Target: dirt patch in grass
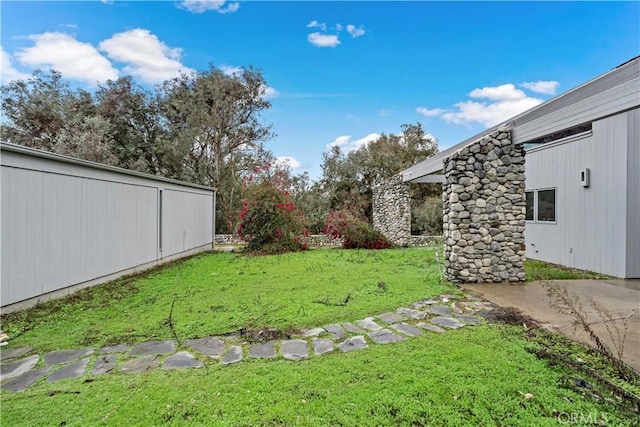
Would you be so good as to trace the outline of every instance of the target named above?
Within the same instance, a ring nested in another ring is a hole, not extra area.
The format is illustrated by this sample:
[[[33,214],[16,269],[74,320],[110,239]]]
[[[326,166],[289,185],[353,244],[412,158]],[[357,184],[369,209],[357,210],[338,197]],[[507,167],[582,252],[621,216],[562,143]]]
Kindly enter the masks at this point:
[[[521,326],[528,328],[539,328],[540,324],[536,320],[529,316],[524,314],[520,309],[513,307],[496,307],[495,309],[488,311],[478,313],[490,322],[497,323],[502,323],[510,325]]]

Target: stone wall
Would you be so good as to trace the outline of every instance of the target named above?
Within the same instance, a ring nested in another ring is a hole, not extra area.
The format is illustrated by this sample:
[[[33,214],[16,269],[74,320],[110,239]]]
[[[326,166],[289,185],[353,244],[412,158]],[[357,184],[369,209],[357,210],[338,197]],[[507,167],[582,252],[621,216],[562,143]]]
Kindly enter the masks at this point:
[[[524,239],[525,219],[525,163],[523,146],[514,146],[511,141],[511,131],[507,128],[500,128],[476,142],[453,154],[444,160],[445,183],[443,188],[445,263],[447,279],[453,282],[513,282],[524,281],[525,243]]]
[[[317,234],[315,235],[311,235],[306,238],[307,241],[310,246],[321,247],[339,247],[343,244],[341,240],[332,239],[327,236],[323,234]],[[247,243],[236,235],[228,234],[215,234],[215,245],[244,245]]]
[[[402,174],[398,174],[387,180],[381,182],[374,186],[372,190],[373,194],[373,227],[383,234],[394,244],[398,246],[408,246],[411,230],[411,215],[409,189],[409,185],[404,183],[402,179]]]
[[[329,237],[323,234],[318,234],[316,235],[311,235],[307,238],[310,246],[319,247],[339,247],[343,244],[341,240],[330,239]],[[410,236],[408,239],[408,246],[425,246],[437,244],[442,244],[442,236]],[[246,243],[237,236],[230,234],[215,234],[215,245],[245,245]]]

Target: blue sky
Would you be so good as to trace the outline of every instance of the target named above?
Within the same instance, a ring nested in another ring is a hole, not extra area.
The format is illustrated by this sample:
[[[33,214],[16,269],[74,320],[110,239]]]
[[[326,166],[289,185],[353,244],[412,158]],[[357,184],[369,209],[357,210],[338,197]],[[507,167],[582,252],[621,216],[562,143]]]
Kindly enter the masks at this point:
[[[322,155],[332,143],[350,151],[381,133],[399,133],[401,124],[419,122],[445,148],[587,81],[640,54],[640,2],[395,2],[201,1],[103,1],[41,2],[4,0],[1,4],[2,81],[26,77],[36,68],[56,68],[75,85],[91,90],[100,81],[128,74],[148,88],[183,71],[206,69],[211,64],[229,72],[240,66],[253,66],[262,70],[268,84],[267,94],[273,106],[263,117],[278,135],[266,145],[278,157],[290,157],[295,172],[308,171],[313,179],[320,177]]]

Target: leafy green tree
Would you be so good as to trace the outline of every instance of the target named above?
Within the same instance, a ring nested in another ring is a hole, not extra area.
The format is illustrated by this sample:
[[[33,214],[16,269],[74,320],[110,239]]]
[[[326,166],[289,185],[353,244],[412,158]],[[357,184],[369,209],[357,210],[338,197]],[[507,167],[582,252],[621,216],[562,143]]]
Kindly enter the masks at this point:
[[[107,121],[110,125],[108,134],[111,141],[111,150],[120,167],[168,177],[180,177],[182,169],[182,159],[173,157],[166,152],[170,150],[166,132],[160,112],[160,106],[158,97],[137,85],[129,75],[115,80],[109,80],[99,86],[95,93],[96,113]]]
[[[323,155],[323,175],[321,181],[324,187],[330,194],[330,209],[335,210],[356,208],[370,219],[372,204],[372,187],[381,180],[389,178],[407,168],[437,153],[438,149],[437,141],[425,132],[421,124],[402,124],[402,133],[398,135],[392,135],[382,134],[378,139],[367,144],[352,152],[345,153],[338,147],[334,147],[328,152]],[[412,189],[414,198],[419,199],[419,193],[425,190],[418,187]]]
[[[37,69],[29,79],[12,81],[1,88],[2,129],[2,138],[8,142],[41,149],[52,152],[57,141],[57,135],[63,127],[67,117],[65,117],[66,107],[73,96],[68,84],[62,78],[61,74],[53,70],[46,72]]]
[[[263,147],[263,142],[272,137],[271,126],[261,123],[261,113],[270,107],[269,101],[265,99],[266,82],[259,71],[249,68],[230,76],[213,67],[208,70],[190,75],[184,75],[165,82],[163,89],[162,109],[174,150],[183,154],[184,164],[183,179],[218,188],[218,202],[226,230],[232,230],[240,202],[240,184],[244,173],[269,154]]]

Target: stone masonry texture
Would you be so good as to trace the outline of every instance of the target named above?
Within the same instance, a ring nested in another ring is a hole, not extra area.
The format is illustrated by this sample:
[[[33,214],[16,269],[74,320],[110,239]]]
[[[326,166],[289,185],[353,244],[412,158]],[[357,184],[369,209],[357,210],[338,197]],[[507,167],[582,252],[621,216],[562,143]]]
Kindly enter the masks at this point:
[[[410,241],[411,225],[411,215],[409,189],[409,185],[403,183],[402,174],[398,174],[373,186],[373,227],[386,236],[389,241],[398,246],[408,246]]]
[[[450,156],[444,160],[443,206],[444,210],[443,222],[445,254],[446,279],[456,283],[524,282],[525,242],[524,238],[525,222],[525,166],[524,147],[512,144],[510,129],[502,127]]]

